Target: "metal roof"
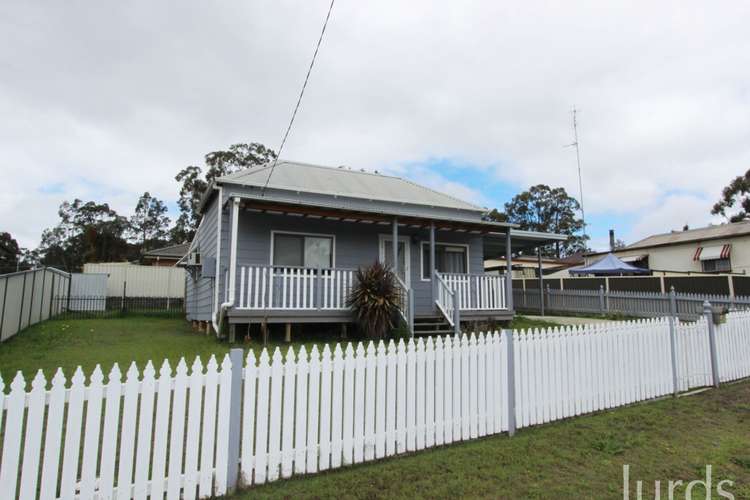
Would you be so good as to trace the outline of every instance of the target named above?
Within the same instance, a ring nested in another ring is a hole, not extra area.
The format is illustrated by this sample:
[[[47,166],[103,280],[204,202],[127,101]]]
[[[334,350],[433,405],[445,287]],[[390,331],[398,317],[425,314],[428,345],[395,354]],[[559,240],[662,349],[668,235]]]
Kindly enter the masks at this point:
[[[750,234],[750,221],[743,221],[741,222],[712,225],[706,227],[682,231],[673,231],[668,233],[653,235],[618,250],[618,251],[653,247],[658,246],[680,244],[698,241],[736,237]]]
[[[280,160],[276,165],[268,185],[268,189],[273,189],[347,197],[370,200],[421,205],[473,211],[484,213],[487,209],[426,187],[402,178],[341,167],[337,168]],[[228,183],[246,186],[264,187],[272,167],[268,163],[265,167],[247,169],[218,178],[216,183]]]
[[[518,229],[511,229],[511,244],[513,252],[523,251],[528,249],[553,243],[556,241],[564,241],[569,237],[565,235],[522,230]],[[485,259],[495,258],[501,255],[505,255],[505,234],[501,234],[493,232],[490,232],[484,235],[483,243],[484,249]]]
[[[179,258],[183,256],[188,252],[191,243],[184,243],[182,244],[178,244],[151,250],[146,252],[144,252],[144,256],[153,257],[168,257]]]

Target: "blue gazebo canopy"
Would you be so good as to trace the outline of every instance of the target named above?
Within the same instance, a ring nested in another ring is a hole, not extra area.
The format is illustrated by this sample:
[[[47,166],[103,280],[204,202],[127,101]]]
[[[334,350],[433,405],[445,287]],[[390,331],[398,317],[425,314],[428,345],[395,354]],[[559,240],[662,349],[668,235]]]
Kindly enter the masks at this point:
[[[647,274],[651,271],[647,269],[636,267],[624,262],[614,255],[610,253],[592,264],[588,266],[578,267],[569,269],[570,274],[614,275],[627,274]]]

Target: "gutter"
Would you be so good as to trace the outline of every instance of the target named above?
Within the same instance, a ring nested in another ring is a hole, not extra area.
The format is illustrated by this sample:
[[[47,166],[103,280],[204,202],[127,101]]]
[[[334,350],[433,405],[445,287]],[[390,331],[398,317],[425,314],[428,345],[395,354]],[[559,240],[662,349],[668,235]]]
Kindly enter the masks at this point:
[[[239,202],[239,197],[232,198],[231,226],[229,268],[229,278],[228,282],[229,292],[227,301],[219,304],[219,287],[221,267],[220,263],[221,257],[221,224],[222,212],[221,208],[222,198],[222,188],[219,186],[219,204],[217,230],[217,238],[216,279],[216,285],[214,291],[214,311],[212,315],[212,324],[217,336],[220,336],[220,329],[223,322],[226,311],[230,308],[234,306],[235,299],[236,277],[236,259],[238,224]]]

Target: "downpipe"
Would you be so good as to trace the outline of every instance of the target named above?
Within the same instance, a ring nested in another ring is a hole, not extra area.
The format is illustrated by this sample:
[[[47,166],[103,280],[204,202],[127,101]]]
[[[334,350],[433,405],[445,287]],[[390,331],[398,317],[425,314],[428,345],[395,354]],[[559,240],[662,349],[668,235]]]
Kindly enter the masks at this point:
[[[221,325],[223,324],[226,312],[230,308],[234,306],[235,300],[236,270],[236,259],[238,224],[239,202],[239,198],[235,196],[232,200],[231,223],[230,245],[229,272],[228,284],[229,290],[227,301],[220,304],[212,316],[212,324],[217,337],[221,337]],[[217,284],[220,278],[221,234],[221,210],[219,210],[217,229],[218,234],[217,245],[216,276]],[[218,304],[219,287],[215,287],[215,304]],[[220,188],[219,196],[223,195]]]

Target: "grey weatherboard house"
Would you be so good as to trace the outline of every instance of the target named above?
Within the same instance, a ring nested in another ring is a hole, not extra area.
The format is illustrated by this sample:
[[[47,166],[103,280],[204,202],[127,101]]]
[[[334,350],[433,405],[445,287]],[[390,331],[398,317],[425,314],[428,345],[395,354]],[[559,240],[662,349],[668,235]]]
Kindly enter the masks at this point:
[[[209,323],[217,333],[227,320],[232,338],[236,326],[269,323],[292,323],[348,323],[352,319],[345,300],[352,285],[358,268],[380,260],[389,264],[399,276],[402,315],[412,333],[421,324],[430,333],[442,327],[457,331],[462,321],[481,320],[510,320],[513,315],[511,284],[503,275],[484,275],[483,260],[559,240],[563,236],[517,230],[513,224],[484,220],[488,210],[404,179],[345,168],[333,168],[279,160],[272,172],[270,164],[223,176],[210,185],[200,205],[201,220],[189,251],[180,263],[188,269],[185,306],[188,320]]]

